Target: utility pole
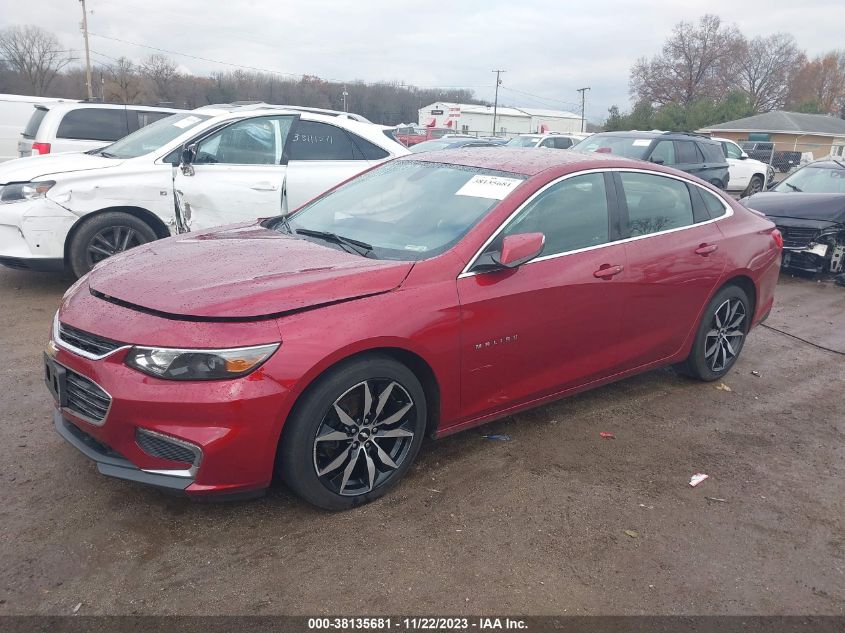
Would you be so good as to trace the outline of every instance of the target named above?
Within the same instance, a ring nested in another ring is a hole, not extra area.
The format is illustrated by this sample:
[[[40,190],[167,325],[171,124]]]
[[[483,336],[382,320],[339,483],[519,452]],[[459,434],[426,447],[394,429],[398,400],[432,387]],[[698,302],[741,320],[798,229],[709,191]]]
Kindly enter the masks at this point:
[[[492,133],[495,138],[496,134],[497,105],[498,103],[498,92],[499,86],[502,82],[500,78],[500,74],[506,72],[505,70],[494,70],[490,71],[496,73],[495,95],[494,100],[494,113],[493,120]]]
[[[347,98],[349,94],[346,89],[346,85],[345,84],[343,90],[342,94],[343,106],[344,112],[347,112]]]
[[[585,130],[585,99],[586,91],[590,90],[590,87],[584,87],[576,90],[581,93],[581,132],[583,133]]]
[[[89,101],[93,101],[93,93],[90,58],[89,43],[87,19],[86,0],[79,0],[82,7],[82,20],[81,27],[83,31],[85,51],[86,61],[86,77],[87,97]]]

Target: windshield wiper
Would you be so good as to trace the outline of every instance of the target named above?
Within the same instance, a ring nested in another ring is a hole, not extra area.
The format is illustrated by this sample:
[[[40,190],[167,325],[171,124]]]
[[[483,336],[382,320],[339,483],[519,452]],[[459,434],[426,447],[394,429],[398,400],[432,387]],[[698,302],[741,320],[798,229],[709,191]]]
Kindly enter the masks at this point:
[[[103,157],[108,158],[117,158],[117,155],[114,154],[103,150],[100,150],[97,154]]]
[[[791,189],[796,192],[803,192],[803,190],[796,186],[790,183],[786,183],[786,182],[782,184],[784,184]]]
[[[286,231],[286,232],[290,234],[294,234],[294,231],[291,226],[288,218],[286,214],[280,216],[281,221],[282,225]]]
[[[354,252],[365,257],[372,256],[373,246],[365,242],[342,236],[326,231],[315,230],[304,228],[293,230],[294,234],[298,234],[320,238],[337,244],[341,246],[351,247],[354,250],[344,249],[348,252]]]

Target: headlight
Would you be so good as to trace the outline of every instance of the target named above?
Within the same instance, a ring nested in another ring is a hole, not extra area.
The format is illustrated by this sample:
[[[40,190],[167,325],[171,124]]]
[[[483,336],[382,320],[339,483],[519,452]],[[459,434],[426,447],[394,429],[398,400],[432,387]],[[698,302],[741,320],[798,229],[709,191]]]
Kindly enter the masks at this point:
[[[211,380],[232,379],[246,375],[255,370],[275,352],[279,344],[264,345],[229,349],[172,349],[135,346],[130,349],[124,361],[127,365],[149,375],[164,379],[189,381],[196,380]]]
[[[42,181],[40,182],[18,183],[9,184],[0,188],[0,202],[5,203],[36,199],[44,197],[49,190],[55,185],[55,181]]]

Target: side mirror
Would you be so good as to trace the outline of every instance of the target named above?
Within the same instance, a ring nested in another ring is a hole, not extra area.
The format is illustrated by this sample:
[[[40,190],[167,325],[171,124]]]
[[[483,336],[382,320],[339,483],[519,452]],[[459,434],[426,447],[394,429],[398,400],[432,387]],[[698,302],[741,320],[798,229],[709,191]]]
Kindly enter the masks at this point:
[[[661,158],[649,158],[650,162],[660,165],[663,165],[665,162],[665,160]]]
[[[749,155],[744,151],[743,151],[740,156],[741,161],[742,160],[745,160],[749,158]]]
[[[773,189],[778,183],[779,185],[779,181],[771,180],[767,183],[766,189],[769,190]]]
[[[197,149],[196,143],[189,145],[183,146],[180,156],[180,168],[184,176],[192,176],[195,174],[192,164],[196,157]]]
[[[542,252],[545,241],[545,237],[543,233],[537,232],[505,236],[503,240],[501,251],[493,256],[493,261],[501,267],[512,269],[520,266],[535,258]]]

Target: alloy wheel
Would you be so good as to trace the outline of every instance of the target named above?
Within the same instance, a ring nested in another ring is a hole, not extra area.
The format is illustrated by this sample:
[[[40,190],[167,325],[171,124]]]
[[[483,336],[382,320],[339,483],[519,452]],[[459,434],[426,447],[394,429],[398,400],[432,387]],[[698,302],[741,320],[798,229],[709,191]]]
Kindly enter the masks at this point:
[[[147,242],[146,238],[133,228],[126,226],[107,226],[95,234],[88,243],[86,252],[89,268],[101,261],[111,256]]]
[[[732,363],[739,353],[743,342],[746,314],[746,309],[744,303],[735,297],[724,301],[715,311],[711,323],[711,329],[705,334],[704,345],[704,353],[705,361],[713,372],[722,372]]]
[[[407,457],[413,442],[415,405],[407,390],[393,379],[368,379],[350,388],[335,400],[324,416],[316,434],[313,447],[314,467],[321,483],[332,492],[344,496],[362,495],[385,483],[400,467]]]

